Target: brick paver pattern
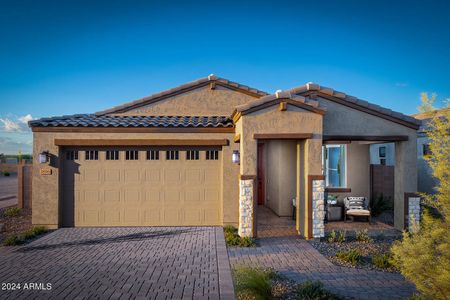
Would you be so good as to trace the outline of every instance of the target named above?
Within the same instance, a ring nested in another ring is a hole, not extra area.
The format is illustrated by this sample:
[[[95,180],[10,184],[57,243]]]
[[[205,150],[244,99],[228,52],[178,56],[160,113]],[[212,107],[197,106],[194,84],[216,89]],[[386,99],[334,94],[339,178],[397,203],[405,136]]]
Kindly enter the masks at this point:
[[[258,247],[245,248],[229,247],[228,251],[230,262],[233,268],[240,266],[271,268],[295,282],[301,283],[307,280],[319,280],[324,283],[325,287],[336,294],[353,299],[403,299],[413,294],[415,290],[414,286],[406,281],[400,274],[342,267],[333,264],[305,240],[297,236],[286,236],[289,234],[279,234],[283,229],[271,230],[278,236],[258,238]],[[263,226],[258,227],[267,233]]]
[[[136,228],[70,228],[60,229],[20,248],[0,248],[0,282],[21,283],[51,283],[52,287],[51,291],[32,291],[28,290],[4,291],[0,290],[0,298],[19,299],[75,299],[135,299],[219,299],[219,279],[217,249],[217,234],[223,234],[221,227],[140,227]]]

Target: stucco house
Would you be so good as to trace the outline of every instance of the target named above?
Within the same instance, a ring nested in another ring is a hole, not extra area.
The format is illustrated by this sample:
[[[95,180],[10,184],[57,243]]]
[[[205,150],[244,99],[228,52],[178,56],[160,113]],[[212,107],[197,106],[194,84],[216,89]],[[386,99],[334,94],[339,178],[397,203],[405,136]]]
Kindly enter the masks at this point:
[[[237,225],[241,236],[256,235],[256,205],[266,205],[279,216],[292,215],[292,198],[296,203],[296,229],[301,236],[308,238],[323,236],[324,192],[345,195],[369,197],[370,143],[389,142],[395,143],[395,227],[404,229],[409,198],[417,191],[416,148],[418,120],[317,84],[311,83],[286,91],[278,91],[272,94],[215,76],[210,76],[140,99],[93,114],[74,115],[39,119],[29,122],[34,137],[33,154],[45,156],[47,160],[34,159],[33,176],[33,223],[55,228],[69,226],[160,226]]]

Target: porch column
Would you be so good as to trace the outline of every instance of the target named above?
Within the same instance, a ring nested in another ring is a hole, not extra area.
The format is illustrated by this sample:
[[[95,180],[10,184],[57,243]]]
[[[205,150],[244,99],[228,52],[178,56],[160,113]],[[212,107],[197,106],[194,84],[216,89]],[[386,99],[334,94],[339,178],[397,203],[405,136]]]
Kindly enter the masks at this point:
[[[311,139],[306,140],[304,144],[304,159],[305,187],[304,191],[305,203],[304,207],[305,213],[305,222],[304,237],[307,239],[324,237],[324,177],[322,174],[322,135],[316,135]]]
[[[254,140],[251,132],[242,130],[241,135],[240,151],[241,157],[239,187],[240,192],[239,195],[239,221],[238,234],[242,237],[256,237],[256,202],[257,198],[256,187],[257,155],[257,141]]]
[[[409,194],[413,194],[417,192],[417,156],[416,135],[414,132],[414,136],[409,136],[409,141],[395,142],[395,152],[394,195],[394,225],[396,229],[403,230],[406,224],[405,217],[408,213],[406,210],[405,199]]]

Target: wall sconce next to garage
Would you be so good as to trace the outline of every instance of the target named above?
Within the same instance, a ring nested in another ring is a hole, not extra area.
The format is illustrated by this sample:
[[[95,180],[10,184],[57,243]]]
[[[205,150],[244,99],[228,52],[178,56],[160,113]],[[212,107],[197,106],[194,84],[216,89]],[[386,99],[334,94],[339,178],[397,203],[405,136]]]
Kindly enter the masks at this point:
[[[234,150],[232,154],[232,161],[234,164],[238,164],[239,166],[240,162],[240,154],[239,150]]]
[[[39,163],[42,164],[49,162],[50,155],[48,151],[44,151],[40,153],[39,152],[38,159]]]

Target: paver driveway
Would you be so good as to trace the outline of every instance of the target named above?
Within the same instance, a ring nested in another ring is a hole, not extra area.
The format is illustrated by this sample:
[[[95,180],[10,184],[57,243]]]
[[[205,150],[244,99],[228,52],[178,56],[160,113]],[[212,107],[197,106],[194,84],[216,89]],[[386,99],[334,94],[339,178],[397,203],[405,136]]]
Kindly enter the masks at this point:
[[[20,248],[0,248],[0,283],[21,283],[21,290],[9,291],[0,290],[0,298],[21,299],[39,298],[68,299],[78,298],[119,299],[141,298],[146,299],[234,299],[233,287],[222,227],[137,227],[135,228],[70,228],[60,229]],[[51,290],[24,290],[24,283],[51,283]]]

